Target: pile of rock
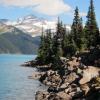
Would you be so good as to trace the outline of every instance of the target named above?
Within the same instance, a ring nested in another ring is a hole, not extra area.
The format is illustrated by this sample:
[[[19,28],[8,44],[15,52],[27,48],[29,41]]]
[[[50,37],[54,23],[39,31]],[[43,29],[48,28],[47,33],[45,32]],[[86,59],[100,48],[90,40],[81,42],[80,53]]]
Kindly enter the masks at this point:
[[[64,59],[63,61],[63,65],[60,67],[63,67],[65,69],[65,73],[62,77],[57,71],[49,70],[40,75],[41,77],[40,76],[40,81],[44,84],[49,86],[48,90],[45,92],[40,91],[36,93],[36,100],[84,100],[82,99],[87,100],[96,100],[92,98],[94,97],[93,93],[96,92],[96,94],[99,93],[99,97],[98,98],[100,98],[100,80],[98,81],[97,81],[100,77],[100,69],[92,66],[86,66],[81,63],[80,58],[73,57],[72,60],[70,60]],[[96,99],[98,100],[100,99]],[[91,98],[93,99],[90,99]]]

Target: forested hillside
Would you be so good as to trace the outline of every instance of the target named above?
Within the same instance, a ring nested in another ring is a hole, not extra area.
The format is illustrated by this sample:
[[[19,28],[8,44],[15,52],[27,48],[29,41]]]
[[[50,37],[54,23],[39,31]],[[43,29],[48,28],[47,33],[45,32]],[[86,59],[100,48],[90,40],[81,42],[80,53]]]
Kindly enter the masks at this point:
[[[39,36],[37,37],[32,37],[29,35],[16,28],[12,26],[8,26],[4,25],[5,26],[0,26],[1,27],[0,30],[0,53],[8,53],[17,54],[15,53],[22,54],[36,54],[37,52],[38,47],[40,42],[40,38]]]

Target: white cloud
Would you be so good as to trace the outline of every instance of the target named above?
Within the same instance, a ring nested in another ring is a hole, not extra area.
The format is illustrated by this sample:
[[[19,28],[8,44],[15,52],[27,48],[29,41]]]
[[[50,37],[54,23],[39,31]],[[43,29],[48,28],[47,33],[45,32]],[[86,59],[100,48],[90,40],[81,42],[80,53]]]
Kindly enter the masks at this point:
[[[69,5],[65,4],[64,4],[63,0],[52,0],[54,1],[50,0],[44,0],[44,2],[35,7],[35,11],[41,12],[48,15],[55,15],[60,14],[64,12],[68,12],[71,11],[71,7]],[[45,3],[45,1],[46,1],[46,2]]]
[[[65,4],[63,0],[0,0],[0,3],[7,6],[11,6],[24,7],[32,7],[33,11],[34,11],[48,15],[56,15],[66,12],[66,13],[71,11],[73,9],[67,4]]]
[[[24,7],[31,6],[37,4],[37,2],[33,2],[37,0],[0,0],[0,3],[7,6],[13,6]]]
[[[81,12],[79,13],[81,17],[87,16],[87,13],[83,12]]]

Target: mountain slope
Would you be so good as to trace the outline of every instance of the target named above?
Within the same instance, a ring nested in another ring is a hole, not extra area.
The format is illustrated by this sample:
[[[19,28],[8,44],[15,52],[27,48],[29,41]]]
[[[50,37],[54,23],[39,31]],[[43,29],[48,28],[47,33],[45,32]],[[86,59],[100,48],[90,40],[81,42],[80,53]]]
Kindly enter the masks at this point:
[[[0,53],[14,53],[29,54],[35,54],[37,53],[38,45],[39,47],[40,38],[38,37],[34,37],[34,38],[27,34],[26,34],[20,30],[16,28],[11,26],[7,26],[6,25],[4,29],[4,26],[1,33],[0,31]],[[8,27],[9,27],[9,30],[6,31],[6,29],[8,29]]]
[[[37,51],[40,41],[40,37],[39,39],[42,29],[43,28],[45,32],[47,29],[51,29],[54,33],[56,29],[56,27],[57,21],[50,21],[40,18],[37,17],[33,15],[30,15],[20,18],[16,21],[11,21],[7,19],[0,19],[0,53],[15,53],[30,54],[37,53]],[[70,25],[66,25],[66,28],[69,32],[70,30]]]
[[[15,48],[17,47],[15,46],[8,40],[4,37],[2,36],[0,36],[0,53],[17,53],[21,52],[17,49],[19,48]]]
[[[17,21],[10,21],[6,19],[1,19],[0,22],[1,22],[6,25],[11,25],[21,30],[22,30],[22,31],[27,33],[33,37],[38,36],[40,36],[42,29],[43,26],[44,31],[48,29],[52,29],[50,30],[55,31],[56,29],[57,20],[53,21],[46,20],[42,18],[39,18],[33,15],[27,15],[29,16],[25,16],[21,18],[18,18]],[[66,25],[66,28],[69,32],[71,28],[70,29],[70,25]]]

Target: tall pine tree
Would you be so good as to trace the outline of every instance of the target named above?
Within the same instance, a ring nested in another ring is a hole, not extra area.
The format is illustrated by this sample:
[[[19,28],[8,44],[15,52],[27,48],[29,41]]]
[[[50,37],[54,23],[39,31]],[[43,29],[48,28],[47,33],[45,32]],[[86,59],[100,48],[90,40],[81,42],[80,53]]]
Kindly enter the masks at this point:
[[[82,18],[80,18],[79,13],[78,7],[76,7],[74,15],[74,17],[71,29],[72,42],[73,42],[79,52],[83,47],[83,41],[84,35],[83,31]]]
[[[87,16],[87,21],[84,29],[85,31],[85,36],[87,40],[87,47],[91,48],[89,47],[93,46],[96,46],[98,44],[99,30],[96,20],[96,18],[94,8],[93,0],[91,0],[90,3],[90,4]]]
[[[40,46],[38,51],[38,55],[36,59],[38,62],[38,63],[42,65],[43,64],[49,64],[52,60],[52,46],[51,48],[52,41],[51,34],[52,36],[51,31],[52,30],[47,30],[46,32],[42,32],[41,41]],[[44,33],[45,33],[45,34],[44,35]]]
[[[43,58],[44,60],[44,56],[45,50],[44,52],[45,42],[45,38],[43,30],[43,26],[42,28],[42,34],[40,38],[41,40],[40,41],[40,45],[38,51],[38,55],[36,59],[37,63],[39,64],[43,64],[44,63]]]
[[[63,55],[62,44],[63,39],[64,35],[64,29],[62,21],[61,22],[59,16],[58,19],[56,30],[56,35],[55,36],[57,40],[58,46],[58,51],[57,51],[59,56],[62,56]]]

